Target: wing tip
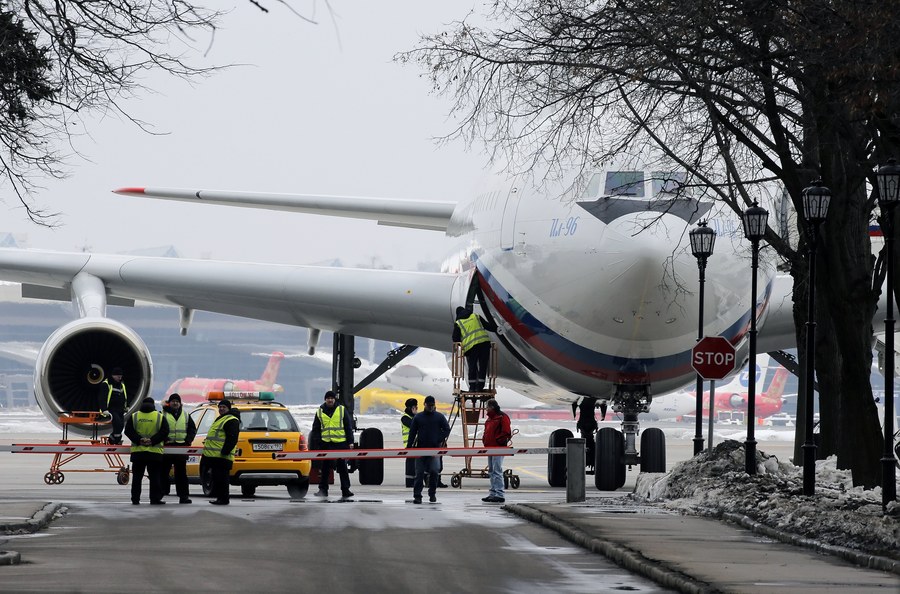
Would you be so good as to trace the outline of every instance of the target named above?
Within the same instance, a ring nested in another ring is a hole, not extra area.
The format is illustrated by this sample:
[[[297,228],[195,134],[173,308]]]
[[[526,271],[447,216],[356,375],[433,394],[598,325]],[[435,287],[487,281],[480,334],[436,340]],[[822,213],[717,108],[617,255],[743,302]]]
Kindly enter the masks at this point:
[[[145,188],[141,187],[124,187],[113,190],[114,193],[124,195],[143,195],[145,192]]]

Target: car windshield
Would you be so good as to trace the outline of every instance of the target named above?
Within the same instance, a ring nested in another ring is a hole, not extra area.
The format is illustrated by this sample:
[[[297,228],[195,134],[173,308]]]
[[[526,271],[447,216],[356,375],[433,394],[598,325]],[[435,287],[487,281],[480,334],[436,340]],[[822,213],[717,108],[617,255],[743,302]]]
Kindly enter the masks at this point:
[[[249,410],[241,410],[241,431],[282,432],[295,432],[299,431],[298,427],[293,417],[288,410],[282,409],[273,410],[271,409],[253,409]]]

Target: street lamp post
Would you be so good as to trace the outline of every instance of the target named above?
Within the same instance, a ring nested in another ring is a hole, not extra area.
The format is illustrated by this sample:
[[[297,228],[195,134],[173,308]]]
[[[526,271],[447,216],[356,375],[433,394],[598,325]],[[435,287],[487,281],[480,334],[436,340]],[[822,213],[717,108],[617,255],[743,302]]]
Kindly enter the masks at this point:
[[[698,226],[689,232],[689,236],[692,254],[697,258],[699,273],[699,297],[698,330],[697,341],[702,340],[704,333],[704,297],[705,271],[708,258],[712,255],[715,242],[716,234],[714,230],[708,227],[705,220],[698,221]],[[696,428],[694,441],[694,456],[703,451],[702,421],[703,378],[697,372],[696,385]]]
[[[896,473],[893,453],[894,383],[895,360],[894,339],[893,253],[894,249],[893,224],[893,210],[900,199],[900,168],[894,159],[890,159],[886,165],[880,167],[876,174],[879,195],[878,199],[884,225],[883,233],[887,254],[886,263],[887,271],[886,275],[887,307],[885,322],[884,425],[884,451],[881,459],[882,467],[882,500],[883,508],[896,499]]]
[[[744,235],[751,243],[752,262],[751,266],[752,272],[750,312],[749,347],[748,405],[747,416],[747,438],[745,444],[745,469],[748,475],[755,475],[757,471],[756,465],[755,414],[756,382],[756,343],[757,331],[756,327],[757,311],[757,279],[759,244],[766,232],[768,211],[755,202],[752,206],[745,210],[742,215]]]
[[[815,471],[816,447],[813,436],[813,430],[815,346],[815,334],[816,326],[815,317],[816,253],[819,225],[825,221],[831,197],[830,189],[822,185],[822,180],[818,179],[810,186],[803,190],[802,200],[804,217],[811,228],[811,236],[809,240],[808,310],[806,326],[805,389],[805,441],[803,447],[803,495],[812,496],[815,490]]]

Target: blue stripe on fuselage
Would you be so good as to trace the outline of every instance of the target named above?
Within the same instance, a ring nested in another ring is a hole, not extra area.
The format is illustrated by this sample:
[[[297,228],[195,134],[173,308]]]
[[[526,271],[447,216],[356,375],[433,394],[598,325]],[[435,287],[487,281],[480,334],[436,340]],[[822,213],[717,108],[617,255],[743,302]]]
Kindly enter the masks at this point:
[[[517,302],[480,260],[476,259],[475,264],[479,272],[482,292],[498,313],[522,340],[546,358],[567,369],[580,374],[615,383],[649,383],[691,374],[691,350],[667,356],[651,358],[629,359],[596,352],[571,341],[553,331]],[[749,329],[750,312],[749,310],[721,334],[735,345]],[[765,311],[773,283],[765,287],[764,300],[759,311]]]

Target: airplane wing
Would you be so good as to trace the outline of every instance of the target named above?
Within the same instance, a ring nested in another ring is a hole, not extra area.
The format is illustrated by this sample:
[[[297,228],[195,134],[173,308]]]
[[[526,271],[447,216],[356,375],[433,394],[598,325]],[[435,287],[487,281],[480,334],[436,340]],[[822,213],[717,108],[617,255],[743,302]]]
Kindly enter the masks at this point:
[[[464,301],[468,283],[465,276],[450,274],[212,261],[129,256],[0,249],[0,278],[37,286],[47,294],[55,290],[59,297],[66,298],[76,275],[89,275],[102,281],[109,303],[115,303],[115,298],[134,299],[305,327],[311,327],[391,341],[398,341],[441,349],[448,349],[455,306]]]
[[[447,231],[456,203],[361,197],[204,190],[129,187],[115,190],[117,194],[188,202],[213,204],[334,216],[377,221],[379,225],[397,226],[432,230]]]

